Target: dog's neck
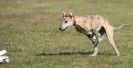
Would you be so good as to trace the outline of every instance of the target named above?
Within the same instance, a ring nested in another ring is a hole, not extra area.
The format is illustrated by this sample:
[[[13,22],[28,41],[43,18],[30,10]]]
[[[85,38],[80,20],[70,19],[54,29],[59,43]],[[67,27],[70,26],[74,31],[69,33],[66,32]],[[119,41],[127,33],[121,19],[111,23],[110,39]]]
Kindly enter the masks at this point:
[[[74,16],[73,18],[74,18],[73,22],[73,26],[76,26],[78,23],[78,16]]]
[[[81,25],[80,17],[79,16],[75,16],[72,18],[74,18],[73,22],[73,26],[75,26],[76,30],[81,33],[85,32],[84,31],[84,30]]]
[[[74,18],[73,22],[73,26],[80,25],[81,24],[83,19],[79,19],[82,17],[80,16],[76,16],[72,17]]]

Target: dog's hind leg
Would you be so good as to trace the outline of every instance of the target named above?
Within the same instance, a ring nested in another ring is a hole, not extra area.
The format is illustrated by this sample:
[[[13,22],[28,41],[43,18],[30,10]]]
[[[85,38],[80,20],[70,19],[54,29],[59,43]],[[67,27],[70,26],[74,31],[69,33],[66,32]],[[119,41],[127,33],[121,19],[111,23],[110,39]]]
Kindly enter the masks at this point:
[[[100,27],[102,28],[98,31],[98,37],[99,43],[103,40],[104,36],[104,35],[106,32],[104,27]]]
[[[113,37],[113,28],[111,27],[107,27],[106,31],[108,39],[111,45],[115,51],[118,57],[119,56],[120,56],[119,52],[115,44]]]

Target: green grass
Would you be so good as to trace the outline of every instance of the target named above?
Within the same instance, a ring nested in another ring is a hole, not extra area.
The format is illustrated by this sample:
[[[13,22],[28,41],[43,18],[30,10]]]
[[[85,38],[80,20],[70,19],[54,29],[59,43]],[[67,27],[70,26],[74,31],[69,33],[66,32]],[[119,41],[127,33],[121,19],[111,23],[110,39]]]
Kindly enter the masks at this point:
[[[108,19],[113,26],[119,26],[120,24],[127,23],[131,25],[132,25],[133,21],[133,1],[131,0],[0,0],[0,50],[4,49],[8,50],[8,55],[10,59],[10,62],[6,64],[0,64],[0,68],[131,68],[133,64],[133,37],[133,30],[132,32],[133,27],[132,26],[123,28],[117,32],[115,33],[114,37],[118,48],[121,54],[121,56],[116,58],[115,54],[109,45],[108,41],[105,39],[99,46],[100,51],[97,57],[89,57],[89,53],[92,51],[91,42],[84,35],[77,32],[76,32],[74,28],[70,28],[65,32],[60,32],[58,29],[61,23],[60,19],[62,15],[61,10],[63,9],[67,10],[72,8],[74,9],[74,13],[75,15],[98,14]]]

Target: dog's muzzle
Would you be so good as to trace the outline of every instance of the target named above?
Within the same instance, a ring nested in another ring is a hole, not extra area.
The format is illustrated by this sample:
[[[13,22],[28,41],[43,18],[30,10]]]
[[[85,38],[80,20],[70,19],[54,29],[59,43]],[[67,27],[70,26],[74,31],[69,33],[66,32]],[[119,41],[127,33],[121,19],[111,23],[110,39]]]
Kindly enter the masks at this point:
[[[59,27],[59,30],[64,31],[68,28],[67,27],[63,29],[61,28],[63,27]]]

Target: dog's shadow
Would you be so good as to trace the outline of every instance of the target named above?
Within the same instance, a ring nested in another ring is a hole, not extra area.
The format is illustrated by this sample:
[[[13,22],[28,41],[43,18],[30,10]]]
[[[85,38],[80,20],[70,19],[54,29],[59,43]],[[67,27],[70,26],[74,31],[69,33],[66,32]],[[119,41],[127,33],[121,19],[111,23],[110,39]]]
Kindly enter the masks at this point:
[[[65,56],[78,55],[83,55],[81,56],[85,55],[89,55],[88,56],[92,54],[94,52],[61,52],[59,53],[40,53],[35,55],[38,56]],[[115,54],[111,54],[103,53],[98,53],[98,55],[110,55],[115,56]]]
[[[93,53],[91,52],[61,52],[59,53],[44,53],[36,54],[36,56],[65,56],[78,55],[89,55]],[[103,55],[103,53],[99,53],[99,55]]]
[[[44,53],[36,54],[36,56],[58,56],[69,55],[67,56],[72,55],[88,55],[92,53],[93,52],[61,52],[59,53]]]

